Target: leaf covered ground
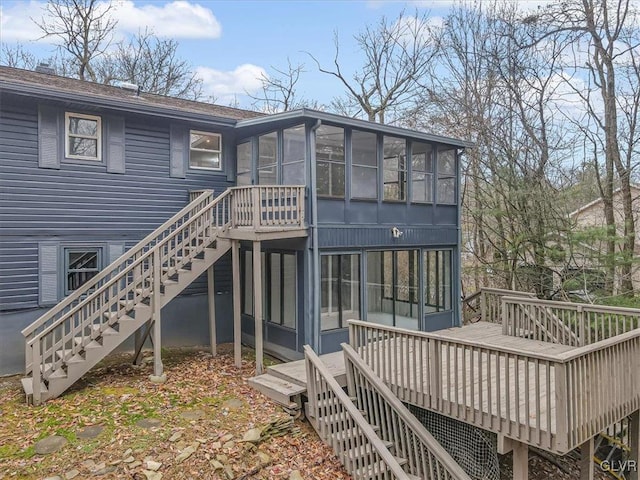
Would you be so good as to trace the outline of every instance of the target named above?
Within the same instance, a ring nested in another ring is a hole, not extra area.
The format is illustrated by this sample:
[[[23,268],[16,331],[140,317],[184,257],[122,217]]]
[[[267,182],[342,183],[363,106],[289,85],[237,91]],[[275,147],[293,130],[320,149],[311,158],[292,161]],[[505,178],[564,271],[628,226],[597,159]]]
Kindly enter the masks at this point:
[[[152,372],[152,362],[146,362],[140,367],[133,366],[125,355],[116,355],[94,369],[62,396],[39,406],[27,406],[17,377],[0,380],[0,479],[39,479],[57,475],[61,478],[200,479],[287,479],[297,470],[304,479],[333,480],[349,478],[330,449],[321,442],[307,422],[297,420],[289,434],[267,439],[257,444],[240,441],[249,430],[288,419],[288,414],[248,385],[246,380],[255,374],[250,351],[243,352],[243,367],[239,370],[235,368],[231,351],[223,346],[221,354],[214,358],[209,353],[190,349],[171,349],[163,352],[167,382],[161,385],[152,384],[147,378]],[[57,452],[46,455],[36,454],[34,446],[40,439],[51,435],[63,436],[69,442]],[[79,434],[85,426],[104,427],[96,438],[80,438]],[[155,419],[150,428],[139,425],[142,419]]]

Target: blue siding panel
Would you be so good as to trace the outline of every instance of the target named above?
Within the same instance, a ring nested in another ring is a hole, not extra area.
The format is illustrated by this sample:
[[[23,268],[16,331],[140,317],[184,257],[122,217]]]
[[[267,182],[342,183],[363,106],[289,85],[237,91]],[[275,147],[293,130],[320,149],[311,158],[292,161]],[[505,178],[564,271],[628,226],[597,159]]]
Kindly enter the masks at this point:
[[[38,106],[35,102],[15,101],[4,94],[0,99],[0,223],[0,311],[38,306],[38,242],[51,240],[61,242],[123,242],[129,248],[187,204],[189,189],[213,189],[219,194],[234,184],[228,180],[228,172],[185,171],[185,178],[170,177],[170,124],[169,120],[129,115],[124,120],[125,173],[108,173],[106,164],[60,160],[60,170],[39,167],[38,137]],[[223,261],[216,268],[217,291],[230,291],[230,262]],[[188,288],[187,294],[206,293],[206,275]],[[232,150],[227,150],[224,162],[227,169],[233,166]],[[232,132],[221,131],[228,144],[233,144]],[[111,112],[97,112],[106,119]],[[81,110],[76,106],[68,109]]]
[[[390,248],[408,246],[457,246],[458,234],[457,228],[453,227],[434,226],[426,227],[402,227],[403,235],[397,239],[392,238],[390,227],[373,225],[367,227],[321,226],[318,230],[318,239],[320,248],[344,248],[367,247],[379,247]]]

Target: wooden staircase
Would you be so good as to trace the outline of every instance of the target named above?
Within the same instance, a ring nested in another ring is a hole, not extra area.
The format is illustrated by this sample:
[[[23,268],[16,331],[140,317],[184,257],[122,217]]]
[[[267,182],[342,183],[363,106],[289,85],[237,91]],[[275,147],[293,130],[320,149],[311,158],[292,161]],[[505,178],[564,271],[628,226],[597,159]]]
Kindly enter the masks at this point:
[[[159,376],[162,372],[160,353],[160,310],[208,269],[230,249],[232,241],[228,235],[231,230],[256,227],[257,231],[282,230],[283,225],[290,230],[295,228],[304,229],[304,186],[233,187],[214,198],[213,191],[205,191],[191,197],[193,201],[131,249],[22,331],[26,344],[25,357],[26,377],[21,381],[28,401],[37,404],[60,395],[90,369],[133,334],[147,324],[154,344],[155,375]]]
[[[347,376],[348,393],[344,391],[326,366],[309,346],[305,346],[308,397],[307,416],[319,435],[333,450],[354,480],[384,480],[388,479],[409,480],[471,480],[465,472],[402,403],[383,383],[350,346],[343,344]]]

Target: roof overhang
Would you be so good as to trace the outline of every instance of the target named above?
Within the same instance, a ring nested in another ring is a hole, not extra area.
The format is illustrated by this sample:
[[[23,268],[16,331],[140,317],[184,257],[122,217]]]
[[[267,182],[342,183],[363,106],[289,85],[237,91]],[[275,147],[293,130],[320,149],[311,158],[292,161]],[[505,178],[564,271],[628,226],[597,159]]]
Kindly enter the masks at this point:
[[[409,137],[413,139],[421,140],[455,146],[461,148],[469,148],[475,145],[473,142],[442,136],[430,134],[414,130],[383,124],[376,123],[329,113],[304,108],[270,115],[238,121],[236,125],[237,129],[247,129],[259,127],[269,127],[275,123],[299,120],[316,120],[337,125],[379,132],[395,136]]]

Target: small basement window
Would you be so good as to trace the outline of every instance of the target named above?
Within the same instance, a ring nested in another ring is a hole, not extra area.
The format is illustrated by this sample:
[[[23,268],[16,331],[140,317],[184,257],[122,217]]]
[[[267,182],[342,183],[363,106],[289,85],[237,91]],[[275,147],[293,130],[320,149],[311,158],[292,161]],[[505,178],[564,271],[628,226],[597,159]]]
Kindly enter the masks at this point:
[[[97,275],[101,268],[101,248],[64,248],[65,264],[65,295],[69,294],[81,286],[96,275]]]
[[[87,160],[101,161],[101,118],[97,116],[65,112],[65,133],[66,137],[65,150],[65,154],[67,158]]]
[[[219,134],[197,131],[190,131],[190,141],[189,168],[213,170],[221,170],[221,135]]]

